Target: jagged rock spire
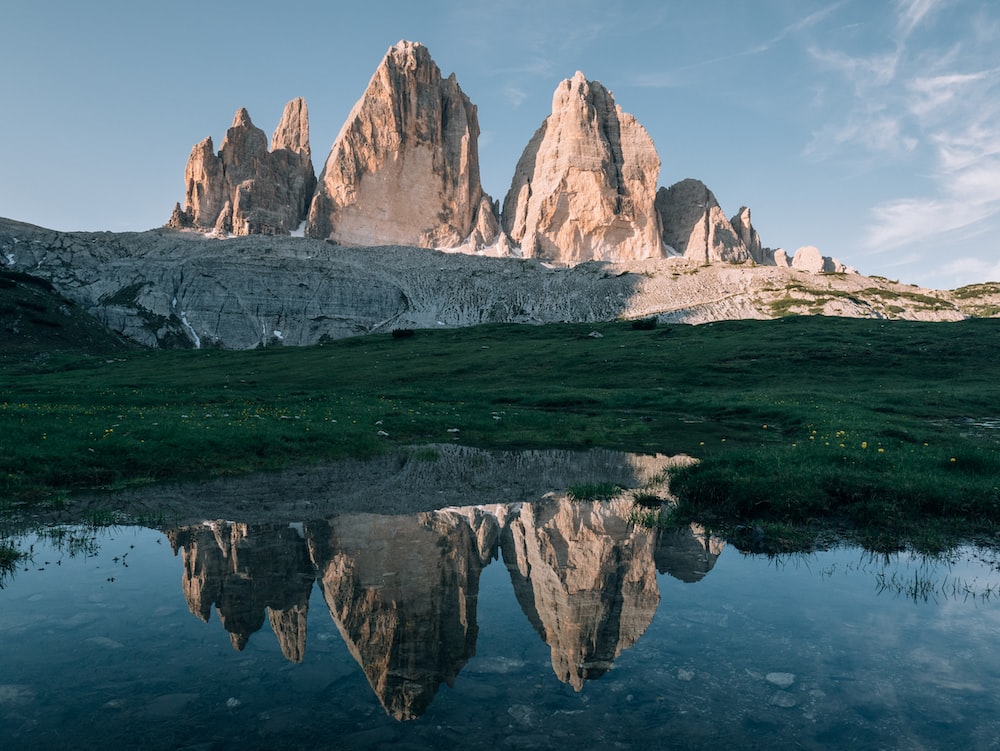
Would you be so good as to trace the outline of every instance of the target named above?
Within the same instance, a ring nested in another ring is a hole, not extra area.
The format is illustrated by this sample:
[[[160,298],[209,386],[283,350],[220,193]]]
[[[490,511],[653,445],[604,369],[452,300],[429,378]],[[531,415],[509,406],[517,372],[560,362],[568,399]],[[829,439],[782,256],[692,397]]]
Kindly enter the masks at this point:
[[[552,111],[532,138],[519,160],[503,209],[503,229],[525,255],[567,263],[595,260],[630,260],[661,257],[660,231],[654,204],[660,161],[652,140],[636,119],[617,106],[612,93],[597,81],[589,81],[579,72],[559,85],[553,96]]]
[[[677,253],[695,261],[706,264],[718,262],[741,263],[751,259],[751,255],[723,212],[714,195],[702,181],[688,178],[666,188],[660,188],[656,196],[656,207],[663,227],[663,242]]]
[[[476,108],[458,85],[454,74],[445,79],[425,46],[403,40],[389,49],[333,144],[309,212],[307,235],[352,245],[413,245],[425,247],[456,247],[476,232],[479,243],[493,242],[497,226],[489,197],[481,189],[478,155],[479,126]]]
[[[257,234],[287,234],[298,227],[304,219],[315,187],[315,177],[309,144],[308,116],[305,100],[298,98],[288,103],[272,139],[270,152],[265,133],[255,126],[245,108],[238,110],[219,151],[215,155],[212,138],[206,138],[193,148],[185,170],[186,195],[184,208],[176,206],[169,225],[177,228],[190,227],[240,235]]]

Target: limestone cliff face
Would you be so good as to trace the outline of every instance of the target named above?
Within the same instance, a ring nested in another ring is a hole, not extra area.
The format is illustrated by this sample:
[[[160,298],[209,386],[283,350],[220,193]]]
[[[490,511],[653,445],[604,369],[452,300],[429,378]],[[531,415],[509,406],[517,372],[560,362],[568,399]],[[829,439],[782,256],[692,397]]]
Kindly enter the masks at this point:
[[[740,263],[751,260],[751,254],[722,211],[714,195],[702,182],[692,179],[686,179],[667,188],[660,188],[656,196],[656,208],[661,221],[663,242],[685,258],[704,264],[719,263]]]
[[[650,624],[659,601],[654,558],[655,539],[653,531],[633,526],[626,518],[632,502],[580,503],[564,499],[547,504],[525,504],[516,518],[510,520],[502,538],[503,558],[510,572],[516,596],[531,623],[551,649],[552,667],[558,678],[579,692],[587,679],[595,679],[609,671],[616,656],[633,645]]]
[[[458,246],[475,235],[474,242],[487,244],[495,240],[496,224],[491,201],[481,190],[478,154],[479,128],[477,110],[459,86],[454,75],[445,79],[425,46],[403,40],[389,50],[337,136],[320,177],[318,188],[312,201],[306,233],[312,237],[328,239],[341,244],[367,246],[392,244],[448,248]]]
[[[767,262],[766,255],[767,249],[763,248],[759,235],[751,223],[751,210],[744,205],[729,221],[738,238],[749,253],[752,259],[756,263],[762,264]]]
[[[297,98],[286,105],[282,118],[272,137],[270,151],[264,132],[255,126],[246,110],[241,108],[236,114],[218,154],[214,154],[212,138],[208,137],[193,148],[185,172],[186,193],[184,208],[176,207],[168,226],[179,228],[213,229],[224,234],[244,235],[257,234],[288,234],[304,221],[316,183],[309,144],[308,113],[304,99]]]
[[[415,248],[335,248],[319,240],[257,236],[215,241],[197,233],[160,230],[142,233],[62,233],[0,219],[0,263],[6,270],[28,273],[51,282],[57,291],[113,331],[145,346],[249,349],[262,346],[314,344],[329,339],[402,328],[431,328],[501,322],[525,323],[582,322],[656,316],[662,322],[700,323],[747,318],[768,318],[787,312],[786,295],[802,300],[795,312],[854,317],[900,318],[931,321],[958,320],[989,307],[971,307],[964,296],[849,273],[820,276],[776,261],[787,258],[783,251],[774,251],[774,265],[706,264],[678,257],[549,269],[538,260],[437,253]]]
[[[263,626],[266,611],[284,656],[294,662],[301,662],[305,654],[306,626],[309,597],[315,578],[304,540],[288,525],[251,525],[219,521],[208,525],[179,528],[166,533],[176,555],[182,548],[184,569],[182,587],[190,611],[204,621],[208,621],[214,605],[235,649],[244,650],[251,635]]]
[[[552,112],[532,138],[519,161],[502,210],[502,228],[524,255],[569,264],[592,260],[629,260],[661,257],[660,228],[654,205],[660,160],[650,136],[635,118],[618,107],[611,92],[597,81],[589,81],[580,71],[560,84],[553,97]]]
[[[476,619],[480,572],[496,555],[498,532],[497,518],[479,511],[469,516],[444,511],[407,516],[348,515],[305,525],[310,552],[319,574],[320,586],[333,619],[387,713],[400,721],[418,717],[427,709],[442,681],[451,684],[474,651],[479,628]]]

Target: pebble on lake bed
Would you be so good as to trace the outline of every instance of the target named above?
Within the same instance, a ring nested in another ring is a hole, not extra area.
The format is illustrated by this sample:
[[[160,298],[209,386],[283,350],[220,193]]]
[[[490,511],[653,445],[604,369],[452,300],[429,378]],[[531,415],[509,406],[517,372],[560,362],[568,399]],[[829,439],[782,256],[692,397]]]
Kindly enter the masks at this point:
[[[766,681],[782,689],[786,689],[793,685],[795,681],[795,675],[790,673],[778,672],[767,673],[765,677]]]

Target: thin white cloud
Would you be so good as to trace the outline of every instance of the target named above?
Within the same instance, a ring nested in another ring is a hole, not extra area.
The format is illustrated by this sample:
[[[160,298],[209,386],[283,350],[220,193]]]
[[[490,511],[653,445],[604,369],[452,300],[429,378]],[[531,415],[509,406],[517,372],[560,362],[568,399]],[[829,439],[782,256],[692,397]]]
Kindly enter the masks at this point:
[[[896,76],[900,58],[900,50],[868,56],[852,56],[840,51],[823,50],[817,47],[811,47],[807,50],[813,58],[829,69],[840,73],[850,81],[857,96],[864,96],[874,88],[884,87],[892,83]]]
[[[969,74],[963,73],[914,78],[907,87],[912,97],[908,105],[917,120],[931,128],[928,141],[934,156],[934,185],[931,195],[902,198],[875,206],[866,242],[869,247],[882,249],[944,237],[957,232],[971,233],[1000,222],[1000,76],[995,69]]]
[[[896,4],[898,15],[897,26],[902,37],[905,38],[910,36],[915,28],[932,12],[944,4],[941,0],[897,0]]]
[[[996,215],[1000,210],[1000,206],[987,203],[965,203],[952,197],[940,198],[922,198],[898,199],[881,204],[872,210],[874,224],[868,234],[865,244],[871,249],[878,251],[891,250],[904,245],[920,243],[967,228]]]
[[[830,113],[804,150],[806,156],[823,159],[856,159],[864,153],[913,174],[915,183],[925,184],[925,190],[882,202],[872,208],[863,243],[871,252],[974,242],[983,250],[983,238],[1000,227],[1000,59],[995,42],[975,39],[975,35],[941,36],[939,46],[925,43],[917,50],[909,50],[908,40],[918,28],[931,28],[947,0],[896,0],[887,27],[888,49],[858,55],[839,49],[808,48],[809,54],[821,67],[838,74],[828,87],[847,86],[847,105],[840,99],[840,111],[832,109],[838,101],[834,93],[826,95],[816,109]],[[977,23],[968,16],[968,25]]]
[[[527,92],[523,89],[512,84],[507,84],[502,91],[503,95],[514,109],[518,109],[521,105],[528,97]]]
[[[965,256],[952,259],[940,266],[940,273],[951,279],[1000,281],[1000,260],[988,260],[978,257]]]
[[[834,3],[807,15],[782,28],[777,34],[757,44],[735,52],[698,61],[667,71],[644,73],[636,75],[630,83],[636,87],[655,88],[669,88],[690,83],[690,76],[685,74],[690,71],[715,65],[737,59],[761,54],[766,52],[785,39],[800,33],[814,26],[846,3],[847,0],[839,0]]]
[[[986,76],[990,75],[990,71],[981,71],[976,73],[943,75],[917,78],[908,83],[908,88],[915,98],[910,102],[911,112],[918,117],[926,117],[946,107],[955,103],[956,98],[962,95],[969,85],[983,80]]]
[[[906,135],[901,119],[890,114],[884,107],[874,106],[870,111],[860,109],[850,114],[847,120],[836,123],[828,123],[814,133],[810,142],[803,151],[804,156],[819,160],[836,157],[844,148],[853,149],[859,146],[868,152],[896,155],[901,155],[914,151],[920,143],[914,136]]]

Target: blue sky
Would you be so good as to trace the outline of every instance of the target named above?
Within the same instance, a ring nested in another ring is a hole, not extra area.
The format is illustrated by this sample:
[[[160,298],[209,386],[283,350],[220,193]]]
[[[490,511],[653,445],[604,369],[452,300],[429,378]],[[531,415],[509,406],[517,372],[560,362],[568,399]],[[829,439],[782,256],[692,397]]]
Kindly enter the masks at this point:
[[[553,90],[577,70],[604,83],[651,134],[662,160],[661,186],[694,176],[711,187],[728,216],[748,204],[764,244],[789,250],[811,244],[866,273],[939,288],[1000,279],[1000,5],[993,0],[761,0],[734,4],[725,0],[522,0],[337,3],[307,0],[155,3],[138,0],[4,0],[0,72],[0,215],[61,230],[143,230],[162,225],[184,193],[183,169],[192,145],[211,134],[218,149],[236,110],[243,106],[270,136],[288,99],[303,95],[309,105],[314,163],[319,172],[340,127],[388,48],[402,38],[425,43],[445,75],[452,73],[479,110],[481,168],[485,190],[502,201],[521,151],[550,109]]]

